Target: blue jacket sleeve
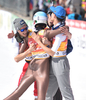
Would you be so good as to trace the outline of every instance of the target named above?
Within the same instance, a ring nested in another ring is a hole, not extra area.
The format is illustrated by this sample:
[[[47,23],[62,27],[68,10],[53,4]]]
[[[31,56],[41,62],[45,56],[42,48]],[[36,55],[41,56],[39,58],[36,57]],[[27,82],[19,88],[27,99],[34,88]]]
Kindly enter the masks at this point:
[[[68,41],[66,53],[68,55],[71,51],[72,53],[73,47],[71,41],[68,39]]]

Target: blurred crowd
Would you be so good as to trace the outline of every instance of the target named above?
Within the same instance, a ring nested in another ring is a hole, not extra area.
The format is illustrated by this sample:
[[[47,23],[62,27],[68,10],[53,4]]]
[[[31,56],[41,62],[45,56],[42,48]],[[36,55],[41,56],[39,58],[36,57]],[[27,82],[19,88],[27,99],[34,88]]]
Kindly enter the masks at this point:
[[[66,12],[66,18],[68,19],[77,20],[81,20],[86,21],[86,8],[85,10],[82,6],[82,4],[80,4],[80,13],[77,13],[77,10],[74,6],[71,1],[73,0],[37,0],[36,7],[36,11],[37,9],[42,10],[47,13],[47,12],[49,9],[49,7],[53,5],[54,6],[58,6],[59,5],[65,8]]]

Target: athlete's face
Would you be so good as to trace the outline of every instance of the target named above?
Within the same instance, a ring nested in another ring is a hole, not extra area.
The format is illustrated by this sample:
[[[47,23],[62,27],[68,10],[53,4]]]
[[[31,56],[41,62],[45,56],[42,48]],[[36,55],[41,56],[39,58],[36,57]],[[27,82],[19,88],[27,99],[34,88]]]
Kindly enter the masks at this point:
[[[51,21],[51,17],[50,14],[47,14],[48,20],[48,25],[51,27],[53,25],[53,21]]]
[[[55,14],[53,12],[50,17],[50,20],[53,22],[55,18]]]
[[[28,27],[26,25],[24,26],[18,30],[18,33],[21,35],[19,36],[26,37],[27,37]]]

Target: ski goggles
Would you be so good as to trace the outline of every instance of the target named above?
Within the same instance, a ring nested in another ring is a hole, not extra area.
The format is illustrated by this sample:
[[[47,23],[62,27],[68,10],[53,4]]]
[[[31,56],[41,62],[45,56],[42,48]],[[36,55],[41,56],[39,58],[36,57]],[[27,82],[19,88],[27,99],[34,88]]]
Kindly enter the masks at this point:
[[[20,29],[21,32],[24,32],[24,30],[28,30],[28,27],[27,27],[23,29]]]

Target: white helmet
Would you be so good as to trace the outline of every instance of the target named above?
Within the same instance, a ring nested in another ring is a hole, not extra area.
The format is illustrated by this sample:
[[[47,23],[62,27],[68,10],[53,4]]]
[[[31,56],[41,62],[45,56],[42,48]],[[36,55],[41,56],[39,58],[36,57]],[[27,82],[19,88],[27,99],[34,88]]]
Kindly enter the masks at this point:
[[[38,11],[38,12],[34,14],[33,19],[34,24],[33,22],[34,26],[36,26],[38,24],[43,24],[47,25],[47,14],[46,13],[42,11]]]

